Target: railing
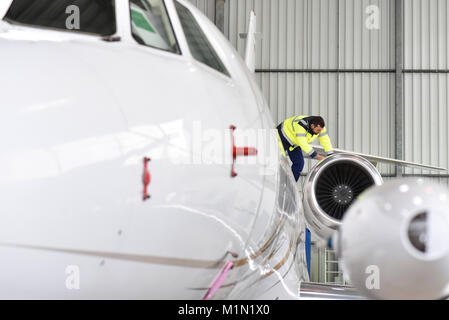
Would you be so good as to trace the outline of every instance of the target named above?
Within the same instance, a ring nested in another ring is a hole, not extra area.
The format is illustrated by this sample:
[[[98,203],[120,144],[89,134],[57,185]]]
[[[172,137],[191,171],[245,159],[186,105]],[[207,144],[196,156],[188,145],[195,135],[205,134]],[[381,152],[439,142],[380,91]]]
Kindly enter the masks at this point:
[[[340,267],[337,256],[334,250],[329,249],[325,248],[319,250],[324,250],[324,284],[345,285],[350,285],[345,279],[343,272]]]

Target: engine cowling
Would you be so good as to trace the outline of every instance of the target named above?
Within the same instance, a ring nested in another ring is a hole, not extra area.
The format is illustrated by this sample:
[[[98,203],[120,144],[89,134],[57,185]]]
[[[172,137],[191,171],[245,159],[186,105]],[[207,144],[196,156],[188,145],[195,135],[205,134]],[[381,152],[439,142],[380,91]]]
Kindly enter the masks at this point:
[[[303,188],[303,201],[305,217],[309,228],[313,232],[320,237],[326,239],[331,237],[335,230],[339,227],[347,209],[361,193],[371,186],[383,184],[383,180],[380,174],[374,166],[367,160],[359,156],[341,153],[332,155],[322,160],[310,171],[305,180]]]
[[[397,179],[386,183],[380,187],[367,190],[349,209],[336,236],[332,241],[345,275],[349,277],[351,284],[364,296],[375,299],[438,299],[447,298],[449,294],[449,191],[446,187],[419,179]]]

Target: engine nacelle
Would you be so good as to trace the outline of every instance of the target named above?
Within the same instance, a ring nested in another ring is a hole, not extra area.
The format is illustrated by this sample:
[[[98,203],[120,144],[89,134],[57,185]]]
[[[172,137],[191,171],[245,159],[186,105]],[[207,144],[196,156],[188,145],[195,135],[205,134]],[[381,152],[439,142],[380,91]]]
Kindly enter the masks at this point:
[[[362,294],[373,299],[438,299],[446,297],[449,293],[449,190],[441,185],[425,182],[421,179],[402,179],[390,181],[382,186],[367,190],[348,210],[343,220],[336,238],[333,241],[338,253],[345,275],[349,277],[351,284]]]
[[[327,239],[331,237],[334,232],[340,225],[346,211],[355,199],[364,191],[368,188],[374,185],[382,185],[383,180],[380,174],[377,170],[370,162],[363,158],[355,155],[347,154],[334,154],[322,160],[310,171],[305,180],[303,190],[303,202],[305,217],[309,228],[315,234],[322,238]]]

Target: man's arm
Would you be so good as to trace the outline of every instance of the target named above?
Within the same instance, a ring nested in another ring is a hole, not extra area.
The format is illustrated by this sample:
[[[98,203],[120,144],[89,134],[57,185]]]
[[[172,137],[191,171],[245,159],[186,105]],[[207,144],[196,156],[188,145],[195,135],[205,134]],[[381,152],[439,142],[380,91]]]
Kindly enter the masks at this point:
[[[320,155],[313,149],[313,148],[308,142],[307,144],[306,135],[307,134],[304,129],[304,133],[300,133],[296,134],[296,139],[295,143],[306,153],[312,158],[317,159],[316,157]]]
[[[326,129],[327,128],[323,128],[322,132],[319,134],[318,138],[320,143],[324,148],[326,155],[330,155],[334,153],[332,145]]]

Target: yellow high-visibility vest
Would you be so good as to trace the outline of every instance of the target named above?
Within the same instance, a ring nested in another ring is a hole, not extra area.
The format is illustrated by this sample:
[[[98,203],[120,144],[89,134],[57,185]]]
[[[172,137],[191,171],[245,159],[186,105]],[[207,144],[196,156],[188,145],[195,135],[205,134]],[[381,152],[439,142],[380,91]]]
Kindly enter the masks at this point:
[[[324,148],[327,155],[332,154],[333,150],[331,142],[327,132],[326,127],[324,127],[322,131],[318,135],[314,134],[310,128],[309,122],[312,117],[308,116],[297,116],[285,120],[282,125],[281,132],[286,140],[291,144],[290,151],[294,150],[295,148],[299,147],[306,153],[313,158],[317,155],[313,148],[310,144],[312,142],[318,137],[320,143]]]

